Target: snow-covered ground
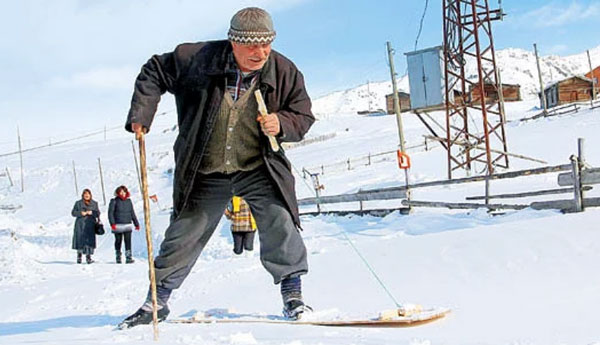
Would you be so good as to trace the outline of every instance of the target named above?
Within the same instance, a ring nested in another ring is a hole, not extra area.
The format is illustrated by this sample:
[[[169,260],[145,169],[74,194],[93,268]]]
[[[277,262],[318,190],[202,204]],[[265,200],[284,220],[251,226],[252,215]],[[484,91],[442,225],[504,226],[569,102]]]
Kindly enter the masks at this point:
[[[303,219],[303,236],[309,251],[310,272],[304,279],[304,296],[317,311],[317,316],[372,316],[395,306],[347,242],[344,231],[398,301],[453,308],[449,317],[431,324],[409,329],[338,329],[301,326],[267,325],[182,325],[161,323],[159,344],[280,344],[297,345],[320,344],[599,344],[600,266],[600,209],[590,209],[583,213],[564,215],[556,211],[523,210],[492,217],[483,210],[451,211],[440,209],[417,209],[407,217],[395,212],[384,218],[323,216]],[[130,135],[115,132],[105,140],[92,140],[32,152],[25,154],[25,193],[20,193],[17,156],[5,158],[1,164],[9,166],[17,186],[10,187],[7,177],[0,177],[0,205],[23,205],[17,212],[0,211],[0,303],[4,314],[0,322],[0,344],[65,344],[72,345],[153,343],[151,326],[116,332],[114,326],[141,304],[147,288],[147,265],[143,233],[134,233],[135,265],[115,265],[111,234],[100,236],[94,265],[75,265],[75,252],[70,249],[73,220],[69,211],[79,196],[73,184],[72,165],[75,160],[79,188],[90,187],[105,212],[98,172],[98,157],[102,161],[108,198],[115,187],[123,183],[131,188],[137,213],[142,218],[142,206],[132,154]],[[231,313],[280,314],[281,303],[278,289],[262,267],[257,252],[237,257],[233,254],[228,222],[224,220],[181,289],[175,291],[170,303],[173,318],[190,316],[199,311],[223,309]],[[344,114],[317,121],[308,137],[337,133],[334,138],[287,151],[296,168],[317,166],[373,153],[394,150],[397,144],[396,123],[393,116],[367,117]],[[550,164],[564,164],[576,150],[576,138],[585,137],[588,163],[599,166],[600,110],[559,117],[507,124],[509,151],[545,160]],[[327,171],[321,178],[327,195],[385,186],[402,185],[405,179],[392,159],[374,160],[372,165]],[[156,194],[163,209],[170,207],[173,130],[174,115],[158,117],[148,140],[150,194]],[[444,150],[434,144],[430,150],[413,149],[411,179],[416,182],[443,179],[446,175]],[[464,196],[483,194],[483,184],[416,190],[413,199],[464,201]],[[555,174],[492,183],[492,192],[499,193],[557,187]],[[153,203],[152,222],[155,248],[162,238],[170,215]],[[425,130],[410,112],[404,116],[409,147],[421,143]],[[535,101],[508,104],[509,121],[537,113]],[[310,182],[297,175],[298,197],[311,197]],[[533,162],[511,159],[511,170],[541,166]],[[397,202],[368,203],[367,207],[398,207]]]
[[[460,211],[424,208],[405,216],[395,212],[384,218],[348,216],[303,217],[303,234],[309,253],[310,272],[303,280],[305,300],[316,310],[314,318],[371,316],[396,306],[348,243],[352,241],[397,301],[452,308],[453,312],[443,320],[413,329],[342,329],[301,326],[242,324],[198,325],[160,324],[160,344],[284,344],[288,345],[389,344],[488,344],[493,345],[558,344],[599,345],[600,265],[600,208],[566,216],[557,211],[536,211],[528,209],[492,216],[484,210]],[[145,236],[140,231],[133,234],[135,265],[115,265],[112,235],[99,236],[94,265],[77,265],[71,245],[73,221],[70,211],[83,188],[91,188],[107,223],[97,160],[102,161],[107,202],[117,185],[128,185],[140,220],[144,216],[132,150],[132,136],[124,131],[108,131],[106,140],[97,136],[24,154],[25,192],[21,192],[18,156],[0,157],[0,172],[8,167],[16,186],[0,173],[0,209],[10,205],[23,206],[15,212],[0,210],[0,303],[3,312],[0,321],[0,344],[55,344],[76,345],[153,343],[151,326],[116,332],[113,327],[142,303],[148,286]],[[348,193],[363,189],[405,185],[404,174],[398,169],[394,155],[373,156],[370,166],[364,157],[396,149],[399,140],[394,116],[357,116],[356,110],[384,108],[384,95],[391,92],[391,83],[373,83],[315,99],[314,111],[319,118],[306,138],[328,137],[322,141],[290,149],[287,153],[294,166],[298,198],[314,196],[311,180],[302,178],[301,169],[322,173],[323,195]],[[171,318],[189,317],[200,311],[224,311],[231,314],[280,314],[281,307],[279,291],[261,265],[257,251],[235,257],[228,222],[223,220],[185,284],[170,298]],[[586,138],[586,160],[594,167],[600,166],[600,110],[584,109],[575,114],[523,122],[517,120],[537,114],[535,66],[532,53],[511,48],[497,52],[505,83],[521,83],[524,101],[506,104],[508,151],[546,161],[548,165],[566,164],[577,149],[577,138]],[[159,202],[151,204],[154,247],[158,248],[169,220],[173,162],[172,145],[177,134],[173,111],[157,117],[147,141],[150,194],[157,194]],[[413,113],[404,113],[403,118],[412,166],[409,179],[414,183],[444,179],[447,175],[445,150],[433,142],[423,145],[426,129]],[[465,197],[484,194],[483,182],[413,190],[413,200],[465,202]],[[557,173],[491,182],[491,193],[495,194],[557,188]],[[569,57],[546,57],[542,59],[544,78],[548,81],[586,72],[587,61],[582,54]],[[541,163],[511,158],[509,171],[539,167]],[[399,201],[365,202],[366,208],[392,208],[401,206]],[[356,202],[342,205],[324,205],[325,210],[358,208]],[[549,196],[502,201],[520,203],[557,198]],[[444,124],[444,112],[433,112],[430,116]],[[399,89],[408,91],[407,77],[399,80]],[[167,99],[159,113],[173,108]],[[482,129],[475,116],[470,128]],[[600,55],[600,47],[590,51],[594,59]],[[73,164],[77,175],[78,191],[74,186]],[[600,193],[594,189],[586,194],[596,198]],[[482,173],[482,166],[475,166],[473,174]],[[25,148],[37,145],[26,141]],[[344,162],[351,159],[351,170]]]

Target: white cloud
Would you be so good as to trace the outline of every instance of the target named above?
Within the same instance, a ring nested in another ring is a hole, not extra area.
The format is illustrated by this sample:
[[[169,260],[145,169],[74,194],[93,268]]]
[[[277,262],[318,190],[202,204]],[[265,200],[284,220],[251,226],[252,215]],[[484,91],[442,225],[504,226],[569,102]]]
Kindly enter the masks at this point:
[[[137,68],[126,66],[117,68],[105,67],[95,68],[87,71],[74,74],[67,77],[57,77],[51,80],[50,80],[48,87],[61,88],[83,88],[106,89],[132,89],[135,78],[140,69]]]
[[[600,15],[600,2],[595,1],[586,5],[583,5],[576,1],[573,1],[569,4],[551,3],[526,13],[516,18],[517,23],[526,26],[532,26],[539,28],[555,27],[564,25],[582,20],[595,18]]]

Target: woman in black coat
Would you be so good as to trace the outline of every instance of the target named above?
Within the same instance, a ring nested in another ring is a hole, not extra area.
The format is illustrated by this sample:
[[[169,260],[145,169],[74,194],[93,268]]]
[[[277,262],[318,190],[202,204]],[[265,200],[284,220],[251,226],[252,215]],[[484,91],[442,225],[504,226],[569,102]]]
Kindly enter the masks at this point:
[[[131,236],[133,228],[132,221],[136,230],[140,229],[138,220],[136,216],[132,202],[129,198],[130,194],[125,186],[119,186],[115,191],[115,198],[111,199],[109,205],[108,216],[112,231],[115,237],[115,242],[116,262],[121,264],[121,245],[124,238],[125,243],[126,263],[133,263],[131,244]]]
[[[82,263],[82,254],[86,254],[86,261],[89,265],[94,262],[91,256],[94,252],[96,245],[95,227],[100,214],[97,202],[92,199],[92,192],[88,189],[84,189],[82,193],[82,199],[75,202],[75,204],[72,210],[72,216],[76,218],[72,243],[72,249],[77,250],[77,263]]]

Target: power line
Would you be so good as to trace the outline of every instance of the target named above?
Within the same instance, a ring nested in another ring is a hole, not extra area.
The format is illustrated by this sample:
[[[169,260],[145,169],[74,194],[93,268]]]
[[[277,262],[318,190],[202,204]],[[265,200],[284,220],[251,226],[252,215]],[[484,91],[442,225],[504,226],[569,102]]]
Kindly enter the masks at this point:
[[[108,131],[112,131],[124,128],[121,124],[120,126],[109,127],[105,127],[102,129],[87,133],[82,135],[61,140],[57,140],[48,144],[41,145],[24,149],[20,152],[26,152],[33,151],[44,148],[51,147],[66,143],[83,139],[87,138],[91,136],[103,134]],[[19,154],[19,150],[18,151],[0,154],[0,157],[4,157]],[[174,111],[176,109],[171,109],[171,110],[158,113],[154,116],[162,116]]]
[[[428,6],[428,4],[429,0],[425,0],[425,4],[421,18],[419,27],[415,42],[414,48],[415,52],[417,50],[418,42],[422,32],[424,21],[427,12]]]

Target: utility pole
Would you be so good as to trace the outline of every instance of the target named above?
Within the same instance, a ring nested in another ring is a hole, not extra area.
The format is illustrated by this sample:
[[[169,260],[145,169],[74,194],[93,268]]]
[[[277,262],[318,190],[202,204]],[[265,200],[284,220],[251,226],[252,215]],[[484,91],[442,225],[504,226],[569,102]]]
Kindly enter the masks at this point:
[[[542,101],[543,110],[544,116],[547,116],[548,110],[547,103],[544,86],[542,76],[541,68],[540,66],[538,52],[536,43],[533,44],[534,48],[535,54],[538,72],[540,88],[540,93]]]
[[[397,87],[396,80],[396,75],[394,66],[393,55],[393,50],[389,41],[387,41],[388,58],[390,70],[393,89],[393,96],[394,110],[396,114],[399,136],[400,151],[403,153],[406,153],[405,143],[402,120],[401,116],[399,100]],[[406,191],[407,199],[410,200],[409,179],[409,174],[408,169],[403,169],[405,174],[405,182],[407,189]]]
[[[401,117],[398,93],[396,82],[396,75],[393,60],[393,50],[389,41],[387,43],[388,56],[391,76],[393,89],[393,96],[394,110],[396,114],[400,145],[401,152],[405,152],[405,143],[403,130],[403,126]]]
[[[72,167],[73,171],[74,182],[76,194],[77,195],[79,191],[77,180],[77,177],[75,165],[75,161],[73,159],[72,163]]]
[[[23,193],[24,191],[24,174],[23,161],[22,148],[22,144],[19,127],[17,126],[18,146],[19,150],[20,162],[21,184],[21,189]]]
[[[593,102],[596,98],[596,79],[594,75],[594,71],[590,55],[589,50],[587,50],[587,54],[590,71],[590,75],[592,80],[592,94],[591,103],[593,107]]]
[[[102,167],[101,160],[99,157],[98,160],[99,171],[101,186],[102,190],[103,198],[104,205],[106,205],[106,196],[104,183]]]

